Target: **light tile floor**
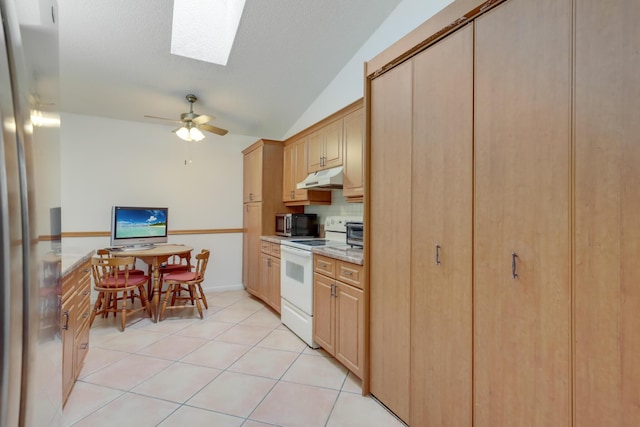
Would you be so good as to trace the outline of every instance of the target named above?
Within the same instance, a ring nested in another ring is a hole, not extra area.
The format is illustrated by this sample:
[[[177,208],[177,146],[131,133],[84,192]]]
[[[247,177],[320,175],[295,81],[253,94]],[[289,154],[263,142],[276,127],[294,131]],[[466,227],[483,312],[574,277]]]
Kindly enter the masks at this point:
[[[371,397],[362,397],[360,381],[324,351],[311,349],[281,323],[278,316],[244,291],[207,293],[209,307],[202,321],[193,307],[171,311],[162,322],[154,323],[140,313],[129,320],[125,332],[119,331],[119,320],[96,318],[90,333],[91,347],[81,372],[63,412],[65,426],[142,426],[288,427],[403,427],[402,423]]]

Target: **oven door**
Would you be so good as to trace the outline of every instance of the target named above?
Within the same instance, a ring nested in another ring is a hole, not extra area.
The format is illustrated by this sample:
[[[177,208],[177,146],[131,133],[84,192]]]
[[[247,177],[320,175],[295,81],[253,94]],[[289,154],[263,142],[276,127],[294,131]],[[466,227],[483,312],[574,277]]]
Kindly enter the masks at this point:
[[[310,316],[313,316],[313,255],[310,251],[287,246],[283,244],[281,247],[281,296],[302,311]]]

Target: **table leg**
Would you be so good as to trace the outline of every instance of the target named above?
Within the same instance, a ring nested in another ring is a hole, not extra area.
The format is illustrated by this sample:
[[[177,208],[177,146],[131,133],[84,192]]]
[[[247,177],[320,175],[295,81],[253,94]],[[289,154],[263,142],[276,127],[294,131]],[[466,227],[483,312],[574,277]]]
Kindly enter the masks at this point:
[[[159,316],[160,289],[160,277],[158,259],[156,256],[153,260],[152,269],[153,279],[153,300],[152,304],[153,308],[153,314],[154,322],[158,322]]]

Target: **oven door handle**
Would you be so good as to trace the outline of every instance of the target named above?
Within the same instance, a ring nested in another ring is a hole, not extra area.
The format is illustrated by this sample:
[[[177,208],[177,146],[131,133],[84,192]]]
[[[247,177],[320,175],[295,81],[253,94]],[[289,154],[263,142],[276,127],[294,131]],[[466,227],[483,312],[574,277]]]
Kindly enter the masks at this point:
[[[311,258],[312,256],[312,252],[308,250],[301,249],[288,246],[284,245],[281,245],[281,252],[283,252],[295,255],[302,257],[306,257]]]

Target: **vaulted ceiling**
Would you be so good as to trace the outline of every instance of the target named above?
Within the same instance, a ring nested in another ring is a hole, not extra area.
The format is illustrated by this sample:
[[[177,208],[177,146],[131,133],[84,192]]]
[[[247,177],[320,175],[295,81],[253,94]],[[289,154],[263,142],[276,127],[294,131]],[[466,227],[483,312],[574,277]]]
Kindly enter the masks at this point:
[[[185,95],[192,92],[200,98],[193,109],[198,113],[216,116],[214,125],[228,129],[231,133],[270,138],[281,138],[398,4],[399,0],[247,0],[227,66],[216,65],[170,54],[173,2],[168,0],[59,0],[60,88],[59,111],[133,121],[139,121],[167,126],[167,122],[144,118],[149,115],[178,119],[180,114],[189,110]]]

